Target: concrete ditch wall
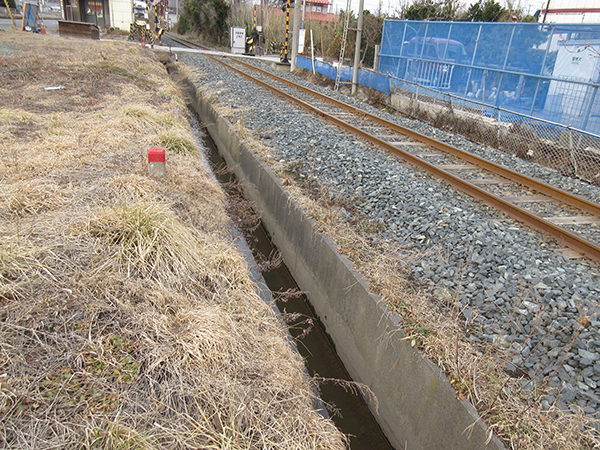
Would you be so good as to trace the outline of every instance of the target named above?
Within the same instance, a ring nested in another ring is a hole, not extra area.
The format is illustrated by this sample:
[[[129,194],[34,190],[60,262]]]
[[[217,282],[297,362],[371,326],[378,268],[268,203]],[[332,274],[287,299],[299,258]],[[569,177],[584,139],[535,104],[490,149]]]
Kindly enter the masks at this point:
[[[308,293],[309,299],[332,339],[339,355],[353,379],[369,386],[378,399],[364,399],[395,449],[459,450],[504,449],[502,443],[494,436],[488,441],[488,431],[470,403],[456,399],[454,390],[440,370],[402,339],[401,318],[390,310],[375,296],[369,293],[364,277],[355,271],[351,262],[337,251],[337,247],[333,241],[321,233],[287,194],[279,180],[263,162],[257,159],[232,131],[230,123],[218,114],[206,100],[198,96],[194,86],[188,82],[190,96],[197,111],[224,159],[243,185],[247,198],[257,205],[262,220],[300,288]]]

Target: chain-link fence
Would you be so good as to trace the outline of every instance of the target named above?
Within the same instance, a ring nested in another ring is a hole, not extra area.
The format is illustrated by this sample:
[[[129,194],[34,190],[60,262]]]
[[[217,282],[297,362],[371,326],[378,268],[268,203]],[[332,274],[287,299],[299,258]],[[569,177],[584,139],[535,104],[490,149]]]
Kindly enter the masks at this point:
[[[435,126],[464,136],[471,140],[503,151],[507,153],[557,170],[564,175],[577,177],[595,184],[600,184],[600,136],[571,127],[461,97],[413,82],[371,72],[360,70],[365,76],[359,76],[359,84],[389,94],[388,102],[404,114],[423,120]],[[336,75],[336,68],[326,63],[316,61],[316,71],[333,79]],[[312,71],[312,64],[309,58],[297,57],[297,66]],[[346,67],[343,71],[343,79],[351,80],[352,68]]]
[[[578,177],[596,184],[600,184],[600,136],[567,126],[529,116],[479,102],[473,101],[411,82],[391,77],[391,103],[404,113],[428,122],[435,126],[464,136],[473,141],[481,143],[527,160],[553,168],[565,175]]]
[[[600,132],[600,24],[558,24],[408,21],[389,19],[384,22],[378,72],[408,81],[518,113],[571,126],[596,134]]]
[[[359,69],[358,83],[389,95],[390,82],[388,76],[379,74],[375,72]],[[297,56],[296,63],[298,67],[308,70],[313,70],[313,63],[315,72],[319,73],[335,80],[337,75],[337,67],[318,60],[313,61],[309,58]],[[351,82],[353,69],[350,67],[341,67],[340,80],[346,83]]]

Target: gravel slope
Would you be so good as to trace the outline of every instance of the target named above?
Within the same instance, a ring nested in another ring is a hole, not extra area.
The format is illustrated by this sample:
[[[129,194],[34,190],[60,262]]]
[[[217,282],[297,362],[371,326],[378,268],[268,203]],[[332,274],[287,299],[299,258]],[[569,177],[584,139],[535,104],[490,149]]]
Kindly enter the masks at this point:
[[[300,114],[296,107],[267,93],[201,55],[190,53],[179,57],[188,65],[202,72],[204,81],[220,91],[212,96],[233,111],[234,121],[242,118],[246,127],[259,131],[266,145],[275,149],[280,160],[295,164],[302,175],[307,177],[311,174],[330,186],[332,191],[357,199],[361,210],[386,226],[382,236],[430,255],[411,267],[417,280],[430,287],[432,294],[453,293],[460,287],[459,301],[465,320],[473,322],[482,333],[470,337],[475,341],[483,340],[507,347],[512,345],[515,353],[505,370],[514,372],[517,367],[536,380],[550,376],[551,394],[541,403],[546,409],[551,403],[566,411],[580,406],[586,413],[596,415],[600,404],[600,320],[597,309],[600,292],[600,271],[598,265],[585,259],[572,260],[563,256],[563,249],[540,233],[525,228],[418,170],[402,166],[398,160],[306,114]],[[363,104],[365,109],[441,140],[593,200],[600,203],[600,190],[591,185],[563,177],[556,172],[470,142],[417,121],[394,117]],[[354,99],[316,87],[348,103],[358,103]],[[297,77],[277,71],[280,76]]]

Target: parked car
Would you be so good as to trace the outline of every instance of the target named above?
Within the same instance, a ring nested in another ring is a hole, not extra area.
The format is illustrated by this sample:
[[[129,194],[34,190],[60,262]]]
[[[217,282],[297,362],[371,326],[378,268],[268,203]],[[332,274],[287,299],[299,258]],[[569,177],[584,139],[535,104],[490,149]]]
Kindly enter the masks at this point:
[[[458,41],[432,37],[424,38],[419,38],[415,37],[403,45],[403,55],[409,58],[406,68],[405,79],[427,86],[440,89],[450,89],[454,70],[456,64],[460,64],[466,61],[467,52],[463,44]]]

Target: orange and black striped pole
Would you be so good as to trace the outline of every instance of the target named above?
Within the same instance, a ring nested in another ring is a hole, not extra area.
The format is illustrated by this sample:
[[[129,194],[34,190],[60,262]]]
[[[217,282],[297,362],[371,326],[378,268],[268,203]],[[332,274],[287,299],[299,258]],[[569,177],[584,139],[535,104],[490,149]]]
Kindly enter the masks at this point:
[[[282,63],[289,64],[288,55],[289,33],[289,26],[290,4],[290,0],[287,0],[286,7],[286,30],[285,39],[284,58],[282,62]]]

